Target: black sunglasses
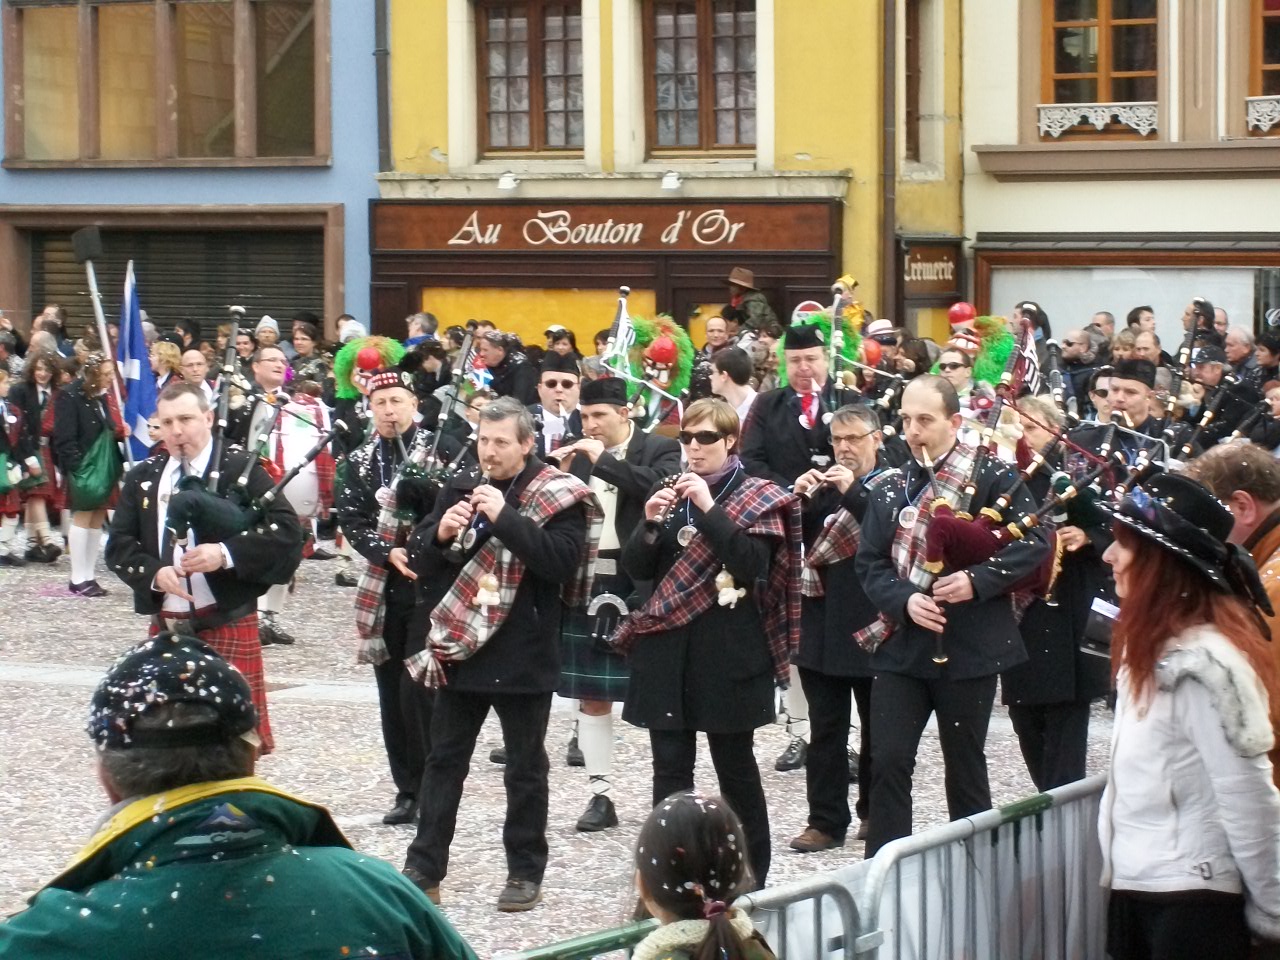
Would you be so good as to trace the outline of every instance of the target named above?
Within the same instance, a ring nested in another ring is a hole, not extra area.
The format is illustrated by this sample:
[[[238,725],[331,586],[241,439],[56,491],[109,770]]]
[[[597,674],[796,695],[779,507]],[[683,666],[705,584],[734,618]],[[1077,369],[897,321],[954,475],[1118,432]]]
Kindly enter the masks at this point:
[[[949,363],[943,363],[939,364],[939,370],[948,372],[964,368],[967,368],[967,365],[959,362],[951,362]]]
[[[552,379],[542,381],[542,386],[552,388],[559,387],[566,390],[571,389],[577,385],[577,380],[571,379],[560,380]]]
[[[708,446],[725,439],[726,434],[713,430],[704,430],[691,432],[682,430],[678,435],[679,443],[687,446],[695,441],[702,446]]]
[[[1108,395],[1108,389],[1096,389],[1096,388],[1090,391],[1095,395],[1101,398],[1106,399]]]

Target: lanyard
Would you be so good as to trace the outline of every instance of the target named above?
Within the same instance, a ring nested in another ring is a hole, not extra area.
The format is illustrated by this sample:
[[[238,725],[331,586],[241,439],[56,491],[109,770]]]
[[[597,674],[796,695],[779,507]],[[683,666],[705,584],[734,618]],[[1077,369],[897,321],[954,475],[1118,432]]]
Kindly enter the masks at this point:
[[[713,498],[713,508],[732,488],[733,482],[737,477],[743,468],[739,465],[729,477],[720,493]],[[685,500],[685,511],[686,525],[692,525],[692,521],[691,510],[692,506],[691,501]]]

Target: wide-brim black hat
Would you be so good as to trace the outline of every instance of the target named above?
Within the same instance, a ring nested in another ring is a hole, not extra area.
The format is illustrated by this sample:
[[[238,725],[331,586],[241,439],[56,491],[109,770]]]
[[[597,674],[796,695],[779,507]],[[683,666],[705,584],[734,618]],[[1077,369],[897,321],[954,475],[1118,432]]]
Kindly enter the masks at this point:
[[[1161,473],[1133,489],[1112,512],[1114,520],[1162,548],[1175,554],[1200,573],[1216,590],[1237,596],[1261,608],[1270,616],[1273,612],[1251,557],[1243,548],[1227,541],[1235,522],[1230,510],[1200,483],[1179,474]]]

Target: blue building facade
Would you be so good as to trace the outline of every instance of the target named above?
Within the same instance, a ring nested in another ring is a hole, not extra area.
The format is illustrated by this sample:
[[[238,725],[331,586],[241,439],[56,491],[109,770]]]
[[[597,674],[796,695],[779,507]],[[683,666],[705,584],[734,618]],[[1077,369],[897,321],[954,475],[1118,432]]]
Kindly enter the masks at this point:
[[[209,326],[227,318],[226,305],[244,304],[251,318],[268,313],[283,321],[302,309],[324,317],[330,337],[340,313],[366,319],[369,301],[368,201],[375,196],[379,156],[374,6],[367,0],[146,0],[105,5],[85,0],[55,6],[29,0],[0,0],[5,39],[0,57],[6,100],[0,127],[5,159],[0,171],[0,307],[23,329],[48,301],[65,306],[73,332],[92,316],[83,271],[70,254],[70,233],[87,224],[101,225],[105,250],[98,277],[109,309],[119,301],[124,263],[134,259],[143,309],[163,327],[187,315]]]

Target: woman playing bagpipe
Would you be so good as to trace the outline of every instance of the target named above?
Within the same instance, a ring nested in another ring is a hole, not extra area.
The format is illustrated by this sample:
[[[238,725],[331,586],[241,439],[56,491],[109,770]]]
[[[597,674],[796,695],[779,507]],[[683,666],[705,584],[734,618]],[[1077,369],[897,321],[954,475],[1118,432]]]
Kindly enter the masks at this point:
[[[107,593],[96,581],[94,574],[107,512],[115,507],[118,482],[124,468],[118,441],[126,438],[127,432],[110,389],[116,365],[101,353],[92,353],[85,362],[81,378],[56,395],[55,403],[53,444],[58,462],[68,480],[67,503],[73,513],[69,539],[71,578],[69,590],[86,598],[103,596]]]
[[[656,582],[655,592],[639,612],[632,614],[614,637],[614,646],[629,654],[631,678],[622,718],[649,730],[654,764],[653,798],[655,805],[674,792],[693,788],[697,732],[706,732],[722,793],[744,820],[751,867],[759,884],[764,885],[770,864],[770,834],[765,798],[752,747],[754,729],[774,721],[774,684],[787,684],[789,660],[799,636],[800,506],[791,494],[769,481],[747,475],[735,452],[739,434],[737,415],[724,400],[706,399],[693,403],[685,413],[679,436],[688,461],[688,471],[661,485],[645,505],[645,520],[623,548],[622,566],[633,580]]]
[[[151,616],[151,634],[166,630],[197,635],[237,668],[249,682],[260,717],[258,732],[266,753],[272,749],[256,602],[274,584],[288,583],[300,563],[303,535],[296,514],[257,457],[223,445],[221,433],[226,422],[225,395],[220,399],[218,436],[214,434],[215,415],[199,385],[175,382],[158,398],[157,413],[167,453],[150,458],[135,467],[125,476],[106,549],[107,566],[133,590],[135,612]]]
[[[27,537],[26,561],[53,563],[63,550],[55,544],[50,522],[58,523],[65,499],[65,491],[61,476],[56,466],[51,443],[59,370],[57,354],[48,352],[33,352],[28,355],[21,382],[12,384],[9,401],[22,415],[23,441],[19,444],[28,473],[34,482],[20,491]]]

